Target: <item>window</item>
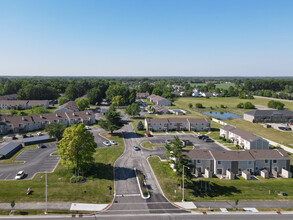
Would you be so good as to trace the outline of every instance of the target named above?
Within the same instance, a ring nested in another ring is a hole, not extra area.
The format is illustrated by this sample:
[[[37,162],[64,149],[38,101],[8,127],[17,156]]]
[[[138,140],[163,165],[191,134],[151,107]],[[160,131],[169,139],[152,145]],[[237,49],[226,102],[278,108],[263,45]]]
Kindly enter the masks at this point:
[[[268,163],[268,160],[265,160],[265,163]]]
[[[197,163],[201,163],[201,160],[197,160]]]
[[[222,161],[217,161],[218,165],[222,164]]]
[[[277,163],[277,160],[273,160],[273,163]]]
[[[217,174],[222,174],[222,169],[217,169]]]
[[[251,165],[252,163],[252,161],[248,161],[248,165]]]

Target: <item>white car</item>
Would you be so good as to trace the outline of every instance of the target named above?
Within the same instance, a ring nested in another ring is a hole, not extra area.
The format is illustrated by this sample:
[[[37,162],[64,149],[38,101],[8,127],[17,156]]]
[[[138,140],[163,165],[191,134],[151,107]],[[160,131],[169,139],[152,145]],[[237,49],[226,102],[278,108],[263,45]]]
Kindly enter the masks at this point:
[[[85,126],[86,131],[87,130],[91,130],[92,129],[88,126]]]
[[[114,141],[110,141],[110,144],[112,145],[116,145],[118,144]]]
[[[140,148],[137,146],[135,146],[133,147],[135,151],[140,151]]]
[[[111,146],[110,142],[109,141],[105,141],[102,143],[106,146]]]
[[[16,174],[15,179],[15,180],[19,180],[23,178],[24,178],[25,174],[24,171],[20,171]]]
[[[40,132],[37,133],[38,136],[42,136],[42,133]]]

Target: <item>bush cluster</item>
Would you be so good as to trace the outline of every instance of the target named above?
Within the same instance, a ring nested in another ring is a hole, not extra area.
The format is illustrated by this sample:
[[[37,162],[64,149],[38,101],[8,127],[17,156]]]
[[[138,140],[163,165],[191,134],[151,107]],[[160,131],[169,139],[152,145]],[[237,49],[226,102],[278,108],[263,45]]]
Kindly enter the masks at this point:
[[[70,183],[75,183],[84,181],[86,179],[82,176],[72,176],[70,179]]]

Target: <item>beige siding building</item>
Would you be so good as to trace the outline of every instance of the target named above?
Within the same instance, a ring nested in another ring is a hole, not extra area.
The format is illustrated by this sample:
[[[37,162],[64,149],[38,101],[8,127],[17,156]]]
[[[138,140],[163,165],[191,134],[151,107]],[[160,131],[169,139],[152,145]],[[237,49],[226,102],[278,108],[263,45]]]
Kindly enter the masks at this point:
[[[256,110],[254,111],[245,112],[244,115],[243,119],[254,123],[262,122],[267,123],[293,123],[293,112],[288,110]]]

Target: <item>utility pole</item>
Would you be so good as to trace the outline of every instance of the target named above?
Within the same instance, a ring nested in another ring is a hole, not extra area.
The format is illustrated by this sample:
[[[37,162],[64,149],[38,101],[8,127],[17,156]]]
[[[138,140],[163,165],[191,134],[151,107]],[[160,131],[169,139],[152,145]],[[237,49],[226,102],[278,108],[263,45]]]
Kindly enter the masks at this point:
[[[190,169],[190,168],[184,165],[183,166],[183,175],[182,173],[183,182],[182,187],[183,185],[182,194],[182,202],[184,202],[184,169],[185,167],[189,169]]]
[[[45,206],[45,214],[48,214],[47,201],[47,171],[45,174],[45,201],[46,199]]]

